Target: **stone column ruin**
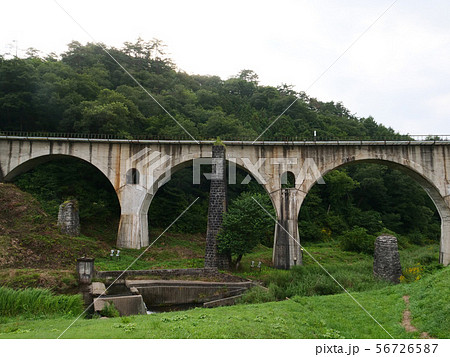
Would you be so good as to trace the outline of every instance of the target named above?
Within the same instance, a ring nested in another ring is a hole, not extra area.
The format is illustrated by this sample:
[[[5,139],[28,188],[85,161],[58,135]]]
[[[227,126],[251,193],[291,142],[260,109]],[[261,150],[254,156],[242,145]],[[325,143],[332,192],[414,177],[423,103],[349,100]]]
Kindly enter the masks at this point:
[[[58,226],[61,233],[64,234],[75,237],[80,235],[80,224],[79,217],[78,200],[68,200],[63,203],[59,206],[58,219]]]
[[[374,276],[395,283],[399,283],[399,279],[402,274],[402,269],[401,267],[398,249],[397,238],[391,235],[382,235],[377,237],[375,242],[374,261],[373,270]]]

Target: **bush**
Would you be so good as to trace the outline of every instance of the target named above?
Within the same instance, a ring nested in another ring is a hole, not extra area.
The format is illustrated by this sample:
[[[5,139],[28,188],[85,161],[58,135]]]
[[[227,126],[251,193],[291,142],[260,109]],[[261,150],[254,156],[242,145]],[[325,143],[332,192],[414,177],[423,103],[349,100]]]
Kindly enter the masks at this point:
[[[342,288],[320,267],[316,265],[306,265],[304,266],[297,266],[288,271],[273,272],[270,276],[264,277],[269,289],[268,296],[272,296],[278,300],[281,300],[295,296],[306,296],[327,295],[339,293],[343,292]],[[373,265],[371,260],[367,259],[366,260],[347,265],[344,268],[341,264],[327,265],[326,268],[329,273],[347,289],[354,291],[361,291],[379,288],[390,285],[387,282],[375,280],[372,273]]]
[[[299,234],[303,241],[325,241],[329,240],[329,237],[326,231],[325,231],[314,222],[306,221],[300,221],[299,224]]]
[[[428,242],[426,242],[427,240],[425,236],[420,232],[418,231],[416,231],[411,233],[407,236],[410,243],[417,245],[423,246]]]
[[[355,227],[353,230],[344,232],[339,238],[339,241],[342,249],[346,251],[350,251],[369,254],[373,254],[374,252],[375,236],[369,235],[366,229],[359,227]]]
[[[404,282],[408,283],[420,280],[423,274],[424,268],[424,266],[420,264],[416,264],[415,266],[409,268],[403,269],[402,274],[402,276],[400,276],[400,282]]]
[[[271,217],[265,211],[274,213],[271,206],[270,199],[267,195],[255,194],[244,192],[239,197],[232,201],[227,212],[224,214],[222,228],[217,237],[217,248],[218,252],[228,257],[230,261],[232,256],[236,256],[236,264],[239,263],[243,255],[251,252],[258,244],[267,240],[267,238],[261,238],[273,235],[273,231],[274,223]],[[265,210],[261,209],[260,205],[265,206]]]
[[[374,234],[383,228],[383,224],[381,215],[378,211],[370,210],[368,211],[359,211],[353,219],[353,225],[361,227],[366,229],[370,234]]]

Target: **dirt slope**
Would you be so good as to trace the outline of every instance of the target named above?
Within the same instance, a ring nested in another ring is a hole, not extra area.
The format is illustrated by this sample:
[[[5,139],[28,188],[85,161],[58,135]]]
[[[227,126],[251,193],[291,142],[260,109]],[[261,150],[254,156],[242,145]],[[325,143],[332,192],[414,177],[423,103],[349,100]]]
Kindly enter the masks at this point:
[[[58,231],[55,218],[47,215],[42,209],[39,204],[31,195],[20,190],[14,185],[0,183],[0,269],[11,268],[45,268],[55,269],[68,268],[73,269],[75,265],[75,259],[85,254],[92,255],[106,250],[107,246],[103,243],[83,237],[74,238],[62,235]]]

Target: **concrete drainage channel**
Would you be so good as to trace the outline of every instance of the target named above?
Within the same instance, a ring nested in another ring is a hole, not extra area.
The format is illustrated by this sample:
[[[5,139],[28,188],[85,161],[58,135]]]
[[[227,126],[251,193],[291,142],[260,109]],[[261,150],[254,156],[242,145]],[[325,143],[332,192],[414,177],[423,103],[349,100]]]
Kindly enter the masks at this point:
[[[188,280],[165,280],[141,279],[144,276],[174,276],[179,277],[184,274],[184,278],[190,276],[188,270],[167,270],[135,271],[134,275],[138,275],[140,279],[133,279],[133,272],[127,272],[126,279],[118,281],[105,292],[105,284],[101,282],[93,282],[90,287],[91,299],[94,299],[94,311],[101,311],[109,303],[113,303],[121,316],[178,310],[184,310],[195,307],[214,307],[232,305],[240,298],[245,291],[254,286],[253,282],[215,271],[200,269],[187,269],[191,271],[195,270],[195,276],[203,271],[207,276],[213,274],[216,280],[222,276],[226,280],[236,280],[234,281],[210,281]],[[122,272],[97,272],[96,276],[112,279]]]

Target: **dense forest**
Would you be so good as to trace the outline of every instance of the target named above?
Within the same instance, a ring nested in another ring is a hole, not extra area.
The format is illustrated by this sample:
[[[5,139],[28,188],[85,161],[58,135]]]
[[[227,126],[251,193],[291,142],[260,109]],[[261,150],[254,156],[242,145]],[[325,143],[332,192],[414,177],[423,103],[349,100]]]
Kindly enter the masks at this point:
[[[283,114],[260,139],[311,138],[316,130],[318,138],[351,138],[372,139],[405,137],[378,123],[371,117],[364,118],[355,116],[342,103],[323,102],[304,93],[294,91],[292,86],[284,83],[277,87],[259,84],[257,73],[246,69],[226,80],[216,76],[190,75],[180,70],[166,54],[164,44],[158,40],[145,41],[139,38],[135,43],[125,42],[122,48],[106,47],[110,55],[99,46],[91,43],[83,45],[75,41],[69,44],[66,53],[40,56],[38,50],[30,49],[26,58],[0,56],[0,131],[18,131],[110,134],[130,138],[141,136],[165,138],[183,138],[189,135],[175,122],[174,117],[195,139],[255,139],[274,119]],[[300,234],[302,240],[352,239],[352,234],[373,235],[387,229],[418,244],[439,238],[439,217],[433,204],[423,189],[405,174],[382,165],[356,164],[330,173],[325,177],[326,185],[316,185],[308,195],[300,213]],[[19,187],[37,196],[49,213],[56,214],[58,205],[69,196],[79,198],[82,219],[119,217],[119,206],[109,182],[94,169],[78,161],[68,159],[42,165],[20,176],[16,182]],[[186,168],[174,174],[171,180],[158,191],[149,210],[150,227],[166,227],[196,196],[202,199],[173,228],[190,233],[205,231],[209,184],[205,181],[198,185],[192,185],[192,168]],[[229,189],[229,198],[231,202],[244,192],[262,193],[261,187],[253,181],[248,185],[235,185]],[[295,103],[284,111],[296,99]]]

